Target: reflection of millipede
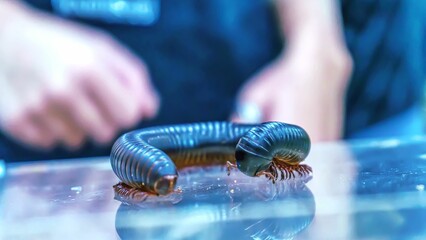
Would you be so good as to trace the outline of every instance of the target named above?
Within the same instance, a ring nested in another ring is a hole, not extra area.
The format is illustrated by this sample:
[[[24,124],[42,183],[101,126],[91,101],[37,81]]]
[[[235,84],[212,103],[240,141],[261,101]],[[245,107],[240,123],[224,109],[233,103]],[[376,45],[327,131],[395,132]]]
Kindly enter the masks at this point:
[[[277,122],[269,122],[257,125],[239,124],[224,122],[207,122],[146,128],[125,134],[116,141],[111,151],[111,161],[112,169],[121,181],[131,187],[159,195],[164,195],[174,191],[177,178],[177,168],[193,165],[205,165],[223,163],[224,159],[233,161],[232,155],[235,155],[236,164],[228,162],[228,168],[235,167],[248,176],[260,176],[264,175],[274,182],[279,179],[287,179],[296,177],[295,172],[303,176],[313,171],[309,166],[300,164],[308,155],[310,148],[310,141],[306,132],[298,126]]]

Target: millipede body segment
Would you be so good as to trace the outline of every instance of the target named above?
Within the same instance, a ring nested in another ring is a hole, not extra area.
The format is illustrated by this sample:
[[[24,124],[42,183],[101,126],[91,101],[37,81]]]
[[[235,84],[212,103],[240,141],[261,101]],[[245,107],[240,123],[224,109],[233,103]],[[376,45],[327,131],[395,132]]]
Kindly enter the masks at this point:
[[[295,171],[301,175],[308,174],[312,171],[309,166],[300,164],[308,155],[310,148],[310,140],[308,134],[300,127],[279,122],[269,122],[261,124],[239,124],[227,122],[206,122],[145,128],[124,134],[114,144],[111,153],[111,161],[112,169],[121,181],[131,187],[159,195],[164,195],[174,191],[178,175],[177,168],[194,165],[205,165],[221,163],[228,158],[232,162],[235,155],[236,165],[240,171],[249,176],[258,176],[265,175],[273,181],[283,179],[295,177]]]

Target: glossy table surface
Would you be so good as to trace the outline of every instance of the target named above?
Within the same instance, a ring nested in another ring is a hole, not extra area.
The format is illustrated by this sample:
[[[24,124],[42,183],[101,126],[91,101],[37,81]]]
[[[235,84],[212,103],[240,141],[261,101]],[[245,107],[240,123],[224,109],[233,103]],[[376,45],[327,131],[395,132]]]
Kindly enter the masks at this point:
[[[306,161],[313,169],[313,176],[273,184],[265,178],[250,178],[234,170],[229,177],[223,167],[194,168],[181,171],[177,185],[183,190],[164,197],[150,197],[143,202],[123,203],[115,199],[112,186],[118,181],[111,169],[108,157],[102,158],[7,164],[5,174],[0,174],[0,239],[175,239],[385,239],[417,238],[426,240],[426,140],[423,136],[404,140],[398,139],[379,140],[347,143],[330,143],[314,145]]]

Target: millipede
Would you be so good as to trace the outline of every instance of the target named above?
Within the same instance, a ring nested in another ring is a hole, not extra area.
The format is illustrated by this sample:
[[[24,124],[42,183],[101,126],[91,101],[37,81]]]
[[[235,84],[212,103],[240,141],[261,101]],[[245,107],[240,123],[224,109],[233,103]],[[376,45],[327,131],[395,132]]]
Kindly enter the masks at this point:
[[[198,165],[222,164],[226,161],[228,169],[228,175],[231,168],[236,168],[246,175],[254,177],[264,176],[273,181],[295,178],[297,173],[302,176],[312,173],[311,167],[301,163],[308,156],[310,149],[310,138],[304,129],[295,125],[278,122],[268,122],[260,124],[242,124],[227,122],[205,122],[144,128],[127,133],[118,138],[112,147],[110,159],[113,171],[122,182],[113,187],[120,192],[133,188],[141,191],[158,195],[165,195],[174,191],[178,175],[178,169],[189,166]]]

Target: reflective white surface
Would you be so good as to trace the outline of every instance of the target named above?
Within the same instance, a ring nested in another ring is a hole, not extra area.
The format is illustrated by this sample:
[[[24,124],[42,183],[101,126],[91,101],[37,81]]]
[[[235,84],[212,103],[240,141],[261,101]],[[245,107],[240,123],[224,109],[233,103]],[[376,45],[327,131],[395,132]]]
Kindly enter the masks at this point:
[[[113,185],[118,182],[110,167],[108,158],[71,160],[8,164],[5,178],[0,179],[0,238],[9,239],[48,239],[52,238],[67,239],[148,239],[282,239],[286,238],[305,239],[322,239],[409,238],[413,237],[422,238],[426,237],[426,194],[424,190],[426,183],[426,141],[422,137],[408,140],[392,140],[346,143],[335,143],[315,145],[306,161],[313,169],[312,179],[306,178],[273,184],[264,178],[251,178],[234,171],[228,178],[224,169],[216,167],[202,169],[194,168],[181,172],[178,182],[183,191],[166,197],[150,197],[144,202],[132,205],[125,204],[114,199]]]

